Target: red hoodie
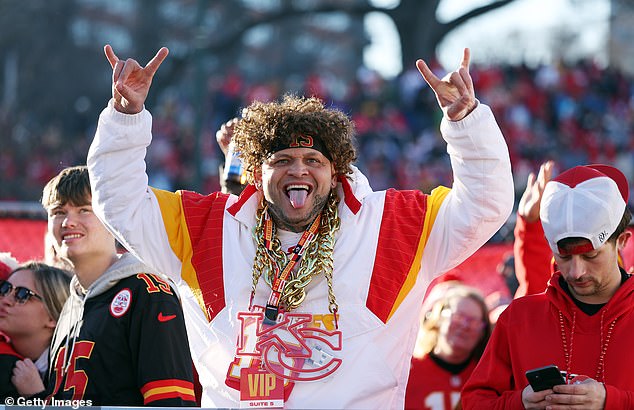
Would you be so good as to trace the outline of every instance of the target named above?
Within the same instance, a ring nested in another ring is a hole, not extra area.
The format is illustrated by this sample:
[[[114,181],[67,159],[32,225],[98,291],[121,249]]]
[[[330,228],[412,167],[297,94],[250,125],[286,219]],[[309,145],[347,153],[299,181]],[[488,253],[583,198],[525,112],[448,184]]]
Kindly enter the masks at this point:
[[[558,283],[561,275],[558,271],[552,277],[545,293],[515,299],[501,315],[482,358],[462,391],[463,409],[523,409],[521,398],[522,390],[529,384],[524,374],[528,370],[552,364],[573,374],[586,375],[604,383],[606,388],[606,398],[605,409],[623,409],[634,408],[634,355],[631,350],[634,337],[634,279],[627,280],[599,312],[591,316],[582,312]],[[602,357],[605,362],[602,370],[599,364]],[[568,366],[566,360],[567,353],[570,358]]]

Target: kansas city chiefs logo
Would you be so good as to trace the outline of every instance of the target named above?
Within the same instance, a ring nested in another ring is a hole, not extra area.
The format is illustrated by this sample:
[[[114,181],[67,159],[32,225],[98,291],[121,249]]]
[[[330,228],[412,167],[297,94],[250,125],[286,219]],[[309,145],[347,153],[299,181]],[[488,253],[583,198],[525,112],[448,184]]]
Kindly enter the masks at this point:
[[[127,288],[120,291],[116,294],[111,302],[110,307],[110,314],[114,317],[120,317],[124,315],[128,310],[131,304],[131,291]]]

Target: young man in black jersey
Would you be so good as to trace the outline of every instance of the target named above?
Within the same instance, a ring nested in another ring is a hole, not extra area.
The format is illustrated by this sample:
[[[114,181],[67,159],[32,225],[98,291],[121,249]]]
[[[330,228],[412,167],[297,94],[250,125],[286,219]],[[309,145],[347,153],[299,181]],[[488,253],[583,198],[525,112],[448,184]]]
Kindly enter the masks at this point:
[[[71,264],[75,274],[71,282],[71,294],[63,309],[52,341],[47,394],[58,400],[81,400],[90,405],[143,406],[196,406],[192,364],[180,302],[170,283],[141,263],[131,254],[118,255],[115,239],[92,212],[90,183],[87,170],[83,165],[64,169],[46,185],[43,192],[42,203],[48,214],[48,230],[54,238],[54,246],[60,257]]]

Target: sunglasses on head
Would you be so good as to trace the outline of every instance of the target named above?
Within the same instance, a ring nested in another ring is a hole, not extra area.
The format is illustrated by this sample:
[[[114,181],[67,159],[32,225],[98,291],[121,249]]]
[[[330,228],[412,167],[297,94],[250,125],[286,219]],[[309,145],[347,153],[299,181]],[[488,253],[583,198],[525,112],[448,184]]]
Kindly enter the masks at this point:
[[[16,302],[20,304],[26,303],[30,298],[34,297],[42,302],[42,297],[38,295],[31,290],[25,287],[20,286],[14,287],[10,282],[6,281],[2,281],[0,284],[0,296],[7,297],[11,293],[13,293]]]

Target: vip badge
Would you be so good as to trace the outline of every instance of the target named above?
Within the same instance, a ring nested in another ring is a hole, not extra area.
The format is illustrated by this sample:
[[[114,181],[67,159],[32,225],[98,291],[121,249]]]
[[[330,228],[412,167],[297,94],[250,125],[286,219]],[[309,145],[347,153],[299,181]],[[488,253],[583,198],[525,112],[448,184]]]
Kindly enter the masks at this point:
[[[240,385],[240,408],[281,408],[284,404],[284,381],[262,368],[245,368],[241,370]]]

